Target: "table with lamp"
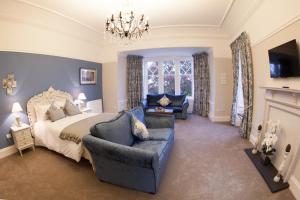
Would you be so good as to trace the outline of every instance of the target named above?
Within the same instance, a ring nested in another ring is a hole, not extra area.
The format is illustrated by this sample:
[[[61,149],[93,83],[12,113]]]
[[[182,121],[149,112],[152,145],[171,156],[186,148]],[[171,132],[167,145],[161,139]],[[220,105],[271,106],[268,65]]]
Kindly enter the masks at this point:
[[[31,148],[34,150],[35,150],[33,138],[32,138],[30,126],[28,124],[24,123],[21,122],[20,115],[19,115],[23,110],[19,102],[15,102],[13,105],[12,109],[12,113],[15,114],[16,119],[15,124],[11,127],[11,131],[15,145],[15,146],[18,150],[21,156],[22,157],[23,157],[22,152],[22,150],[29,148]]]
[[[80,93],[78,96],[77,100],[75,101],[79,108],[81,112],[86,113],[88,113],[92,111],[90,108],[86,107],[85,102],[87,99],[85,94],[84,93]]]

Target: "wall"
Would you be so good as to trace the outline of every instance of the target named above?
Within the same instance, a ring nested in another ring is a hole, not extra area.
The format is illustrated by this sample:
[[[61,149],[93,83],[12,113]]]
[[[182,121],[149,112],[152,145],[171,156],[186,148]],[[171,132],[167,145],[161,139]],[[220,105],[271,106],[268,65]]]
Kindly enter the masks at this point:
[[[4,51],[25,52],[42,54],[60,56],[85,60],[89,61],[100,62],[100,49],[101,41],[103,38],[99,32],[81,24],[76,21],[59,15],[55,13],[26,3],[26,2],[10,0],[1,0],[0,13],[0,25],[1,29],[0,34],[0,50]]]
[[[209,117],[211,121],[230,121],[231,108],[233,91],[233,75],[232,62],[230,58],[223,58],[217,57],[213,58],[213,66],[211,66],[211,71],[213,72],[212,76],[211,87],[214,89],[210,91],[213,92],[212,97],[210,101],[211,111]]]
[[[80,92],[84,92],[89,100],[93,100],[102,98],[102,73],[101,64],[98,63],[66,58],[36,54],[22,53],[8,52],[0,51],[0,76],[1,80],[6,77],[8,73],[14,73],[17,81],[17,87],[14,91],[14,95],[10,96],[6,96],[6,91],[1,88],[0,95],[0,120],[1,124],[0,131],[0,149],[12,144],[13,144],[11,139],[6,139],[6,135],[9,131],[10,127],[14,122],[14,116],[11,112],[12,104],[17,101],[20,103],[24,111],[21,116],[23,121],[27,122],[26,111],[26,103],[30,97],[48,89],[50,85],[57,89],[62,90],[70,93],[73,97],[77,97]],[[79,85],[79,67],[92,68],[96,68],[98,73],[97,81],[97,85]]]
[[[117,112],[118,110],[118,90],[117,83],[118,85],[117,73],[118,75],[117,68],[117,64],[113,62],[114,63],[103,63],[102,70],[103,91],[103,100],[104,112],[111,112],[109,113]]]
[[[245,12],[241,14],[239,11],[241,7],[237,6],[235,10],[235,4],[244,4],[240,1],[236,1],[233,6],[232,10],[225,20],[224,27],[231,35],[232,41],[241,34],[241,32],[246,31],[249,35],[252,47],[252,52],[254,68],[254,110],[252,132],[250,139],[252,142],[256,135],[256,131],[258,124],[262,123],[264,116],[264,107],[265,103],[264,98],[265,90],[258,88],[261,86],[272,86],[276,87],[289,86],[296,89],[300,89],[300,78],[275,79],[271,79],[269,72],[268,49],[272,48],[293,39],[297,39],[299,44],[300,38],[299,34],[300,28],[299,24],[300,14],[300,0],[290,0],[286,1],[278,0],[269,0],[259,1],[255,0],[253,5],[248,10],[244,7]],[[299,174],[296,174],[298,184],[294,185],[295,181],[290,182],[293,194],[300,200],[300,183]],[[300,163],[298,163],[294,171],[296,173],[300,173]],[[287,123],[286,126],[290,126]]]
[[[141,42],[141,41],[129,46],[107,46],[103,49],[102,60],[107,60],[117,64],[117,71],[115,75],[113,71],[109,75],[112,77],[117,77],[116,79],[118,83],[116,88],[118,95],[118,104],[113,106],[120,108],[118,110],[126,108],[127,99],[126,94],[126,56],[120,53],[128,49],[133,50],[153,49],[158,48],[186,47],[193,48],[204,48],[209,49],[209,59],[211,82],[211,95],[210,102],[211,106],[210,119],[213,121],[229,121],[232,93],[232,72],[229,42],[223,38],[205,38],[193,38],[183,39],[170,36],[169,38],[161,38],[160,42],[159,42],[152,38],[150,44],[148,40]],[[221,85],[220,78],[221,74],[225,74],[228,83]],[[105,83],[103,87],[107,87]],[[107,57],[104,56],[108,53]],[[113,99],[113,96],[109,97]]]
[[[272,86],[277,87],[288,86],[294,89],[300,89],[300,78],[282,78],[274,79],[270,78],[269,65],[268,54],[268,50],[281,44],[296,38],[299,47],[300,35],[299,36],[300,27],[300,19],[286,28],[277,33],[271,37],[261,42],[252,49],[253,54],[254,70],[254,83],[255,87],[254,100],[254,109],[253,128],[257,127],[262,122],[264,115],[264,93],[266,92],[258,87],[263,86]],[[300,160],[298,160],[298,163],[295,168],[295,176],[299,184],[300,182]],[[283,126],[289,127],[294,127],[293,124],[288,125],[292,122],[292,118],[289,120],[281,120],[284,124]],[[286,132],[286,141],[292,142],[293,138],[288,134]],[[273,120],[280,119],[284,116],[278,116]],[[255,136],[253,130],[253,136]]]

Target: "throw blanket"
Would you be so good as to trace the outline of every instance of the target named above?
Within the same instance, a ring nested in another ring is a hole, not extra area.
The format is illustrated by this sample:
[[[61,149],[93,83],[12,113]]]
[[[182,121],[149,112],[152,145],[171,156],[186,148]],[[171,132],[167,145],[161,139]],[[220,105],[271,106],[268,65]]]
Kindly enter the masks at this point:
[[[104,114],[101,114],[90,117],[76,122],[64,128],[60,134],[60,136],[59,137],[64,140],[68,140],[77,143],[75,144],[79,144],[82,140],[83,136],[84,136],[90,133],[90,128],[94,125],[98,123],[110,120],[116,116],[116,114],[114,113],[109,113]]]

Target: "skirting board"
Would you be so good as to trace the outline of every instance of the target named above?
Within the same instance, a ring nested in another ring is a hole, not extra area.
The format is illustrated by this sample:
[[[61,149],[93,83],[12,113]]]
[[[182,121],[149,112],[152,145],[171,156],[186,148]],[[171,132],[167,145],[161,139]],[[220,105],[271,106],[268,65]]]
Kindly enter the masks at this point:
[[[215,122],[229,122],[230,120],[230,116],[217,116],[209,115],[209,117],[210,121]]]
[[[300,182],[294,177],[296,176],[291,176],[290,181],[289,179],[290,188],[289,186],[290,190],[294,196],[297,200],[300,200]]]
[[[14,145],[12,145],[5,148],[1,149],[0,150],[0,159],[4,158],[17,152],[17,150]]]

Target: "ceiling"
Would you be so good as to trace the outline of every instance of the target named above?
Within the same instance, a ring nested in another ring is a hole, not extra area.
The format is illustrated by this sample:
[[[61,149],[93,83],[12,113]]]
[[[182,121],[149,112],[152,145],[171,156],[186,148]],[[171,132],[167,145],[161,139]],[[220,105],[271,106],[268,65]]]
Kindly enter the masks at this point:
[[[189,26],[220,27],[227,15],[232,5],[234,0],[16,0],[18,1],[54,13],[92,28],[98,31],[104,31],[104,24],[106,17],[112,13],[125,8],[129,4],[136,13],[145,13],[145,15],[149,17],[149,21],[152,28],[158,27]]]

